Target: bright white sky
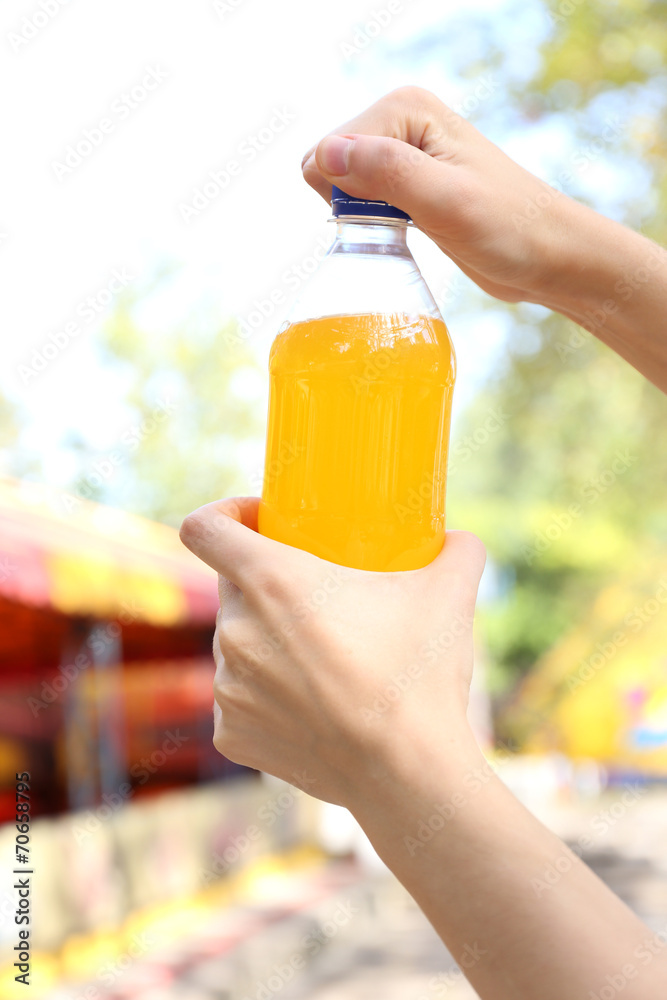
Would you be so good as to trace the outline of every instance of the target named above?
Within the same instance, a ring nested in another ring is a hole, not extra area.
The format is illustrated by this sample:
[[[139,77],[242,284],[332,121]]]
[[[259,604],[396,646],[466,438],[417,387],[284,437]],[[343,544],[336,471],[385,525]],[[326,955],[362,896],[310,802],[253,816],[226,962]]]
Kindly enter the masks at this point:
[[[340,45],[353,42],[355,28],[388,4],[355,0],[222,0],[217,4],[209,0],[186,4],[172,0],[102,0],[90,5],[78,0],[42,0],[54,14],[36,30],[27,22],[47,20],[38,0],[5,0],[0,17],[0,34],[5,51],[1,69],[4,205],[0,219],[2,389],[22,402],[34,419],[28,443],[47,457],[47,474],[57,482],[63,456],[57,446],[67,428],[81,428],[95,448],[111,447],[122,426],[117,375],[101,368],[92,349],[105,309],[90,320],[78,310],[87,296],[104,295],[115,270],[128,274],[140,289],[162,264],[176,265],[172,283],[147,300],[140,314],[145,331],[159,334],[203,304],[223,318],[248,315],[255,298],[265,298],[276,288],[287,291],[279,276],[310,254],[320,238],[328,235],[326,205],[301,181],[300,157],[315,140],[393,87],[415,82],[433,89],[455,107],[469,92],[448,78],[445,60],[406,72],[392,68],[391,47],[433,25],[442,25],[447,6],[440,0],[402,0],[402,9],[364,51],[347,60]],[[507,323],[500,312],[452,330],[459,360],[458,402],[467,397],[503,342]],[[178,207],[231,158],[241,162],[241,173],[188,225]],[[456,270],[418,232],[412,235],[412,248],[436,297]],[[42,350],[50,337],[75,322],[80,334],[26,385],[18,366],[31,364],[33,347]],[[98,146],[65,176],[58,178],[53,165],[105,118],[111,123]],[[275,109],[294,117],[251,161],[239,148],[270,121]],[[123,95],[139,84],[150,69],[159,80],[138,107],[122,110]],[[283,316],[278,309],[252,340],[263,358]],[[496,16],[504,0],[475,0],[474,5]],[[11,38],[27,27],[35,36],[24,45]],[[529,167],[530,152],[516,150]],[[502,91],[488,99],[503,103]]]

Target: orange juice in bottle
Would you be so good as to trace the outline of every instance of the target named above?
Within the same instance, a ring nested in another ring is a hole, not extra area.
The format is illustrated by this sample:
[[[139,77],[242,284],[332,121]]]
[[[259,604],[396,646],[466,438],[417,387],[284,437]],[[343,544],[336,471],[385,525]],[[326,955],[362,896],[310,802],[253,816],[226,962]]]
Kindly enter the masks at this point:
[[[444,541],[446,472],[455,360],[447,328],[406,244],[407,214],[385,203],[354,199],[333,188],[333,209],[336,239],[272,345],[270,356],[270,391],[265,470],[258,526],[263,534],[342,565],[378,572],[422,568],[438,554]]]

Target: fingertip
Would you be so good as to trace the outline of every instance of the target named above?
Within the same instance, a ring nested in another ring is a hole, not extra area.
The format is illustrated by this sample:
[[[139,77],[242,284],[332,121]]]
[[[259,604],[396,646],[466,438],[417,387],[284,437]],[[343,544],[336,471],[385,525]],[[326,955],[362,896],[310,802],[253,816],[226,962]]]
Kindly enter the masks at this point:
[[[311,159],[315,152],[317,143],[311,147],[305,154],[302,159],[301,164],[302,171],[310,159]]]
[[[431,223],[438,204],[438,190],[443,167],[427,154],[408,143],[390,136],[349,133],[345,135],[331,135],[324,138],[315,150],[315,168],[349,195],[365,199],[379,199],[406,211],[418,226],[424,217]]]
[[[204,523],[200,516],[200,511],[204,508],[200,508],[186,515],[181,525],[179,531],[179,537],[183,545],[191,551],[195,551],[198,544],[201,541],[204,530]]]
[[[302,174],[307,184],[312,188],[326,201],[330,203],[331,199],[331,183],[322,176],[317,167],[315,151],[310,155],[302,165]]]
[[[445,537],[445,541],[442,549],[431,565],[435,567],[437,573],[442,572],[447,577],[456,574],[466,578],[475,577],[478,582],[482,575],[486,561],[486,548],[482,541],[473,533],[461,530],[448,530]]]
[[[314,155],[318,169],[328,176],[337,178],[346,176],[349,171],[349,162],[354,140],[344,136],[334,134],[325,137],[318,145]]]
[[[258,531],[258,513],[260,497],[233,497],[209,503],[188,514],[182,522],[179,532],[180,540],[190,551],[207,561],[202,554],[216,537],[234,521],[256,532]]]
[[[469,554],[473,555],[482,560],[486,561],[486,547],[480,538],[475,534],[469,531],[460,529],[451,529],[446,532],[446,537],[450,542]]]
[[[485,567],[487,556],[486,546],[478,536],[471,532],[463,530],[451,530],[446,533],[446,546],[449,545],[450,551],[450,556],[463,563],[468,567],[473,567],[478,571],[480,578]]]

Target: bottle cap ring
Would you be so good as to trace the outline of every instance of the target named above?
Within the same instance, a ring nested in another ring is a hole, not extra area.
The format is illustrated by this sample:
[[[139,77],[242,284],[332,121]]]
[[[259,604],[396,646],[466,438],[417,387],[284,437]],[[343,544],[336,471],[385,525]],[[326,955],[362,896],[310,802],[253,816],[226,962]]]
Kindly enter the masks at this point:
[[[332,213],[335,218],[344,217],[369,217],[410,222],[412,221],[409,215],[400,209],[390,205],[385,201],[357,198],[344,192],[333,184],[332,189]]]

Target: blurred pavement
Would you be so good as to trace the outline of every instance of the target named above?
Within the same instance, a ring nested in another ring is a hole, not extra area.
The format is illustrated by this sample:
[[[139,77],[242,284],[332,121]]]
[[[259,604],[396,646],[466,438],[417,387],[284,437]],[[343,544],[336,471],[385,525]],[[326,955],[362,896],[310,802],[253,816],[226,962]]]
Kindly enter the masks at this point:
[[[245,906],[222,906],[211,912],[204,935],[200,932],[136,960],[104,991],[97,982],[97,997],[110,1000],[271,1000],[368,1000],[432,1000],[445,996],[450,1000],[470,1000],[478,995],[464,981],[450,956],[408,894],[384,868],[342,859],[315,863],[258,877],[250,886]],[[593,798],[540,807],[548,824],[575,847],[586,836],[594,845],[583,852],[584,859],[637,911],[654,931],[667,927],[667,789],[644,789],[630,783]],[[54,1000],[77,1000],[85,995],[85,985],[71,986],[53,993]]]

